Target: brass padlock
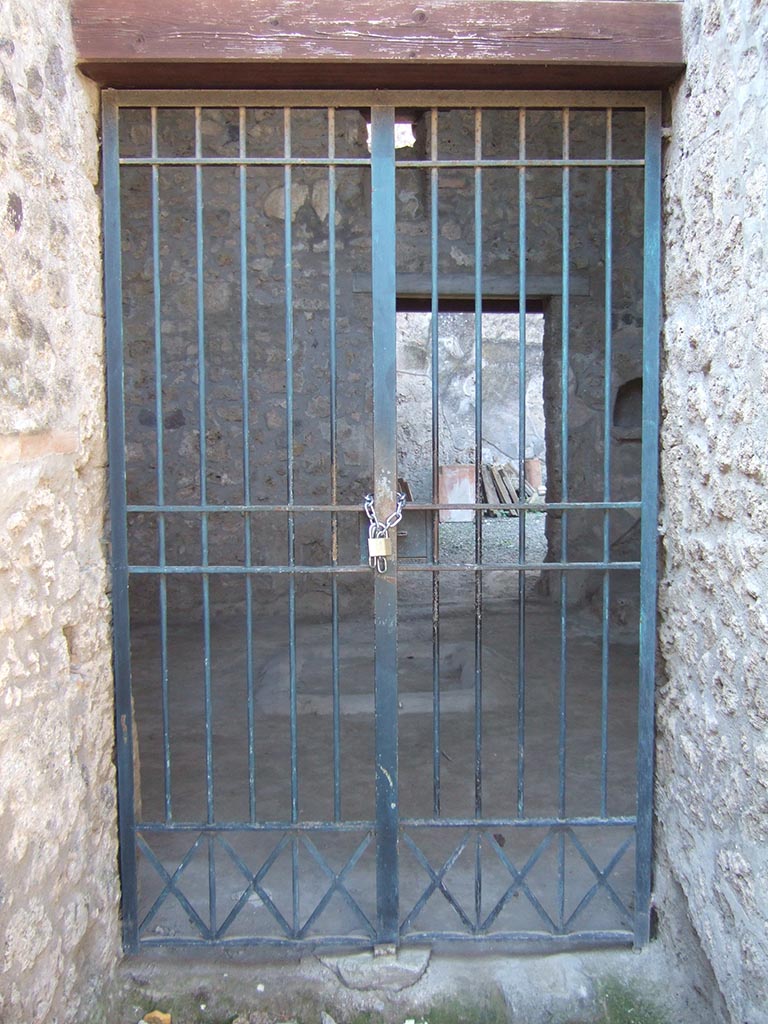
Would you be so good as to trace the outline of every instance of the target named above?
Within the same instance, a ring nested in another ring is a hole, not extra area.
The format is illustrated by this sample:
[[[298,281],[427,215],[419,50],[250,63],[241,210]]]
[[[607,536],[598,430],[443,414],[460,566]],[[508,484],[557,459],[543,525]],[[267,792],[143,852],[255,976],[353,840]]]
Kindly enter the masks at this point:
[[[368,550],[369,558],[390,557],[392,553],[392,547],[391,540],[388,536],[384,537],[372,537],[368,536]]]

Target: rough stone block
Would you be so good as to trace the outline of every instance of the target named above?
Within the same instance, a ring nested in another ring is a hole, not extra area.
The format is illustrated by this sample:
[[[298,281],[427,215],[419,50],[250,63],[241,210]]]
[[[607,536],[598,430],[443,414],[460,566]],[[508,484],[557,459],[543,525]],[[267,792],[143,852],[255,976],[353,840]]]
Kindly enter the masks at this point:
[[[77,451],[78,443],[78,437],[75,431],[52,429],[52,430],[31,434],[24,434],[19,438],[20,456],[21,460],[29,460],[41,458],[49,455],[72,454]]]

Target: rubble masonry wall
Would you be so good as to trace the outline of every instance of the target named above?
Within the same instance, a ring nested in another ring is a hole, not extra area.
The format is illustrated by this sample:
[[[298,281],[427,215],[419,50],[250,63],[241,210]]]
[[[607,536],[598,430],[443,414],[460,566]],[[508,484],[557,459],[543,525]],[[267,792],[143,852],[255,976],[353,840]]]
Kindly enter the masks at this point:
[[[766,566],[768,551],[768,404],[768,293],[765,275],[768,234],[765,206],[768,182],[765,154],[768,106],[768,7],[745,0],[687,0],[684,9],[684,33],[688,72],[671,96],[672,137],[666,152],[664,195],[665,309],[661,432],[663,565],[660,590],[660,643],[662,658],[658,681],[657,836],[657,883],[664,888],[670,878],[683,895],[691,921],[712,967],[733,1021],[768,1022],[768,701],[767,677],[768,625]]]
[[[191,506],[200,502],[201,406],[205,414],[206,496],[209,503],[240,504],[244,498],[243,406],[247,397],[251,501],[278,504],[286,500],[286,204],[282,167],[251,167],[242,182],[236,167],[206,167],[198,180],[192,167],[161,167],[155,183],[147,166],[123,167],[122,192],[128,504],[151,505],[157,501],[159,456],[163,459],[164,501]],[[330,324],[328,170],[308,165],[291,171],[292,348],[294,495],[296,503],[328,503],[331,499],[329,368]],[[568,256],[572,285],[569,322],[568,427],[570,500],[602,500],[605,348],[605,171],[580,167],[570,173]],[[358,165],[336,169],[335,246],[339,503],[358,505],[371,486],[372,411],[369,169]],[[544,402],[549,499],[561,497],[561,424],[563,176],[559,168],[538,167],[526,171],[526,264],[531,296],[544,310]],[[642,169],[626,166],[613,172],[611,397],[641,374],[642,216]],[[520,175],[515,167],[485,170],[482,193],[483,280],[496,280],[517,296]],[[438,173],[437,256],[439,275],[463,281],[473,295],[476,221],[474,173],[450,167]],[[400,166],[396,175],[397,273],[421,279],[428,300],[431,265],[431,190],[425,169]],[[474,438],[474,333],[454,338],[446,319],[442,325],[440,402],[463,435]],[[504,360],[517,372],[517,336],[490,332],[484,351],[484,458],[496,457],[494,411],[518,404]],[[400,437],[400,470],[422,484],[431,459],[429,390],[424,386]],[[611,430],[611,495],[614,500],[639,499],[639,428]],[[248,156],[275,157],[284,153],[282,110],[247,110],[242,143]],[[203,109],[200,125],[202,155],[231,157],[241,150],[237,110]],[[506,160],[519,152],[519,111],[489,110],[483,115],[482,155]],[[562,156],[564,125],[560,110],[530,110],[525,127],[529,156],[550,159]],[[165,517],[166,557],[170,563],[195,565],[201,557],[200,519],[176,512]],[[242,564],[245,526],[238,512],[208,518],[210,563]],[[473,110],[452,110],[439,114],[439,158],[470,159],[475,151]],[[157,114],[157,145],[160,156],[193,154],[196,124],[191,110],[165,109]],[[596,159],[606,153],[606,112],[572,111],[567,135],[572,155]],[[290,120],[294,156],[323,157],[328,151],[327,112],[297,109]],[[296,545],[298,564],[329,565],[331,544],[328,516],[298,517]],[[286,517],[260,515],[251,540],[254,565],[287,561]],[[333,124],[336,156],[368,160],[365,121],[360,110],[338,110]],[[130,562],[155,565],[160,555],[157,515],[140,511],[129,516]],[[598,558],[602,550],[602,512],[573,515],[569,523],[569,558]],[[121,153],[144,159],[151,153],[152,129],[148,110],[121,111]],[[613,113],[613,153],[621,158],[643,158],[642,112]],[[627,510],[611,515],[612,557],[638,557],[637,515]],[[157,581],[145,575],[131,582],[132,615],[141,621],[158,618]],[[171,613],[200,605],[200,578],[186,577],[172,583]],[[418,161],[428,155],[428,115],[416,114],[414,147],[397,151],[399,159]],[[220,608],[243,600],[244,584],[236,579],[217,581],[215,603]],[[574,604],[600,589],[602,577],[584,573],[568,589]],[[561,516],[547,516],[550,558],[559,559]],[[328,590],[329,580],[317,575],[307,585],[305,610]],[[342,538],[352,537],[358,548],[341,556],[359,561],[358,531],[343,525]],[[516,420],[502,462],[517,458]],[[199,352],[205,352],[205,401],[200,401]],[[242,255],[247,269],[247,323],[243,321]],[[152,188],[156,188],[158,247],[154,254]],[[268,603],[274,603],[268,577],[257,582]],[[418,356],[422,375],[429,363],[426,338]],[[162,369],[162,405],[158,408],[155,365]],[[441,461],[458,459],[443,436]],[[243,389],[243,331],[250,369]],[[196,221],[198,187],[201,204],[201,250]],[[627,599],[637,605],[637,585],[630,580]],[[154,331],[154,305],[159,309],[159,338]]]
[[[0,837],[0,1019],[50,1024],[101,1018],[96,1005],[118,955],[113,707],[106,563],[103,543],[105,511],[104,381],[97,126],[98,92],[75,72],[68,3],[63,0],[11,0],[0,7]]]

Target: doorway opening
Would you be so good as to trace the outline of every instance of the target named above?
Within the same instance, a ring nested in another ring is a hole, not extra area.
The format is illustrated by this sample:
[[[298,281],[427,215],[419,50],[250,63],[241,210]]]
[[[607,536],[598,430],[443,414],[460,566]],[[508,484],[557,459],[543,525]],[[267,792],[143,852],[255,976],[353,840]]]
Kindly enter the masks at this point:
[[[543,376],[544,314],[530,311],[525,316],[524,395],[520,395],[520,310],[507,312],[482,312],[481,326],[483,346],[482,431],[479,496],[489,507],[482,516],[484,561],[519,557],[520,534],[517,509],[492,507],[522,500],[528,506],[523,561],[543,562],[546,555],[545,512],[546,478],[546,451]],[[437,387],[432,387],[432,313],[417,310],[417,302],[410,298],[397,316],[397,428],[398,468],[410,501],[429,503],[433,486],[432,405],[437,407],[437,438],[438,496],[443,503],[473,503],[477,492],[475,437],[475,313],[457,310],[438,312],[436,358],[438,362]],[[445,510],[440,517],[439,546],[445,558],[471,563],[474,549],[474,512],[470,509]],[[539,578],[533,571],[526,578],[531,591]],[[533,514],[540,505],[542,515]]]
[[[232,108],[210,95],[114,94],[104,106],[111,483],[122,871],[126,945],[364,946],[462,940],[546,947],[643,943],[649,930],[652,749],[657,323],[657,164],[648,128],[658,109],[646,96],[494,96],[471,107],[425,95],[318,100],[245,93]],[[378,537],[363,509],[368,495],[375,517],[392,525]],[[642,429],[625,424],[636,403],[640,380]],[[385,544],[369,561],[369,534]],[[406,498],[400,522],[393,514],[398,493]]]

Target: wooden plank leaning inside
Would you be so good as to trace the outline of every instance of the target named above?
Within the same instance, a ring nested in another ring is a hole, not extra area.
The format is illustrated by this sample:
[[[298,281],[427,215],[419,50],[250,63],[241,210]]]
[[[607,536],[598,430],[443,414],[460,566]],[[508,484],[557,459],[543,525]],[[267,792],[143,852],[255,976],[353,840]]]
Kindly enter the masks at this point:
[[[656,89],[670,84],[684,71],[680,3],[637,0],[412,0],[352,0],[343,6],[329,0],[166,0],[161,4],[147,0],[72,0],[72,17],[79,67],[99,83],[116,88],[311,88],[488,89],[527,88]]]

